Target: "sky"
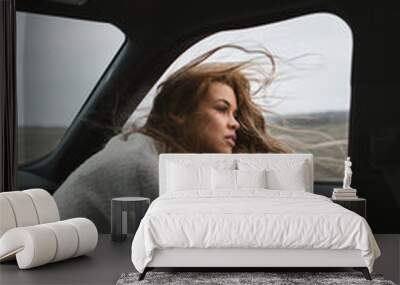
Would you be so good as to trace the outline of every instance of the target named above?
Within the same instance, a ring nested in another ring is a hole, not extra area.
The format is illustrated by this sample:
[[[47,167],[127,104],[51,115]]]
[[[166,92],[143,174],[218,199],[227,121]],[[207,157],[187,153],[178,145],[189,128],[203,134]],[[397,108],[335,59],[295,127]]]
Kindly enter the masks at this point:
[[[271,95],[265,103],[271,110],[280,114],[287,114],[349,110],[350,98],[350,82],[352,47],[352,32],[344,21],[335,15],[324,13],[317,13],[267,25],[244,29],[220,32],[210,36],[191,47],[176,60],[158,81],[163,81],[169,74],[195,57],[221,44],[232,43],[248,47],[263,46],[278,58],[277,65],[277,78],[267,91]],[[22,13],[17,13],[17,89],[19,114],[18,118],[20,126],[66,126],[70,124],[105,69],[123,42],[125,37],[117,28],[108,24]],[[155,93],[154,87],[129,119],[132,120],[148,112]],[[224,52],[216,54],[211,61],[227,61],[247,59],[245,54]]]
[[[278,79],[273,82],[267,92],[270,96],[266,103],[271,110],[282,115],[301,113],[333,111],[348,111],[350,106],[350,79],[351,75],[352,35],[350,28],[343,20],[332,14],[318,13],[271,24],[245,29],[220,32],[203,40],[191,47],[177,59],[163,75],[155,86],[164,80],[171,73],[197,56],[215,47],[228,43],[232,43],[251,48],[261,46],[278,58],[277,65]],[[155,93],[154,87],[128,121],[134,120],[148,112]],[[245,60],[250,58],[243,53],[226,51],[216,55],[211,61]]]

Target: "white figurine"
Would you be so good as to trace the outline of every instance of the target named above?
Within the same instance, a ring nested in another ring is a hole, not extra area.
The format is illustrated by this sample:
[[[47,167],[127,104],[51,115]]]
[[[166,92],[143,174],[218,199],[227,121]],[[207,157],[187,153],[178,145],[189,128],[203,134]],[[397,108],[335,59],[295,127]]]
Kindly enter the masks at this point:
[[[351,183],[352,173],[351,166],[352,164],[350,160],[350,156],[349,158],[348,156],[344,163],[345,167],[344,171],[343,188],[344,189],[352,189],[351,187]]]

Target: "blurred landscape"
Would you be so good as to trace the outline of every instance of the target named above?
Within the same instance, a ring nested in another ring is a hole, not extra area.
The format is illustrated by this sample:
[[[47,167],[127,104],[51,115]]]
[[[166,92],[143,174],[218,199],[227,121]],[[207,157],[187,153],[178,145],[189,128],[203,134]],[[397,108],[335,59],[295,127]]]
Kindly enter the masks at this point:
[[[18,164],[21,165],[38,159],[43,157],[53,151],[58,144],[61,140],[67,128],[65,127],[24,127],[18,126]]]
[[[301,114],[267,118],[268,123],[274,125],[269,128],[272,134],[285,142],[296,152],[309,153],[313,153],[314,157],[314,181],[341,181],[343,177],[343,162],[347,155],[348,120],[349,121],[347,110],[340,112],[328,112]],[[45,156],[55,149],[61,140],[67,128],[61,127],[18,127],[18,159],[19,165],[34,161]]]
[[[303,153],[312,153],[314,156],[314,181],[339,181],[343,180],[344,162],[347,156],[348,132],[349,119],[347,110],[339,112],[328,112],[301,114],[286,116],[273,120],[272,123],[277,125],[278,129],[271,131],[274,135],[287,143],[295,152]]]

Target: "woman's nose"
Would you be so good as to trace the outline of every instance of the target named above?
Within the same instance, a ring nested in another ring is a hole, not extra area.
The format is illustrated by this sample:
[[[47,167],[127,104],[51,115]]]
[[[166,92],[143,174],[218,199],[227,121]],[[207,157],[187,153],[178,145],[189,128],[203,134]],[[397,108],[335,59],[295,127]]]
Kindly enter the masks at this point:
[[[229,127],[234,128],[236,130],[240,128],[240,124],[239,123],[234,116],[231,116],[229,123]]]

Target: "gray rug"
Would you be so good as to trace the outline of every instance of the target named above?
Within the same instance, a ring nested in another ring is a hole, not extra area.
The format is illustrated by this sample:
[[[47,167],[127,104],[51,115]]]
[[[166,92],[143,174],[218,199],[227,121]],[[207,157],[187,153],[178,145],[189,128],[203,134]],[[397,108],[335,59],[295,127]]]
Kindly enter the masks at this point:
[[[373,281],[366,280],[361,272],[148,272],[144,280],[138,281],[139,273],[132,273],[122,274],[115,285],[154,284],[160,285],[167,284],[175,285],[198,284],[211,284],[216,285],[221,284],[226,285],[241,284],[266,284],[270,285],[315,284],[341,285],[352,284],[363,284],[396,285],[391,281],[383,279],[382,275],[372,275]]]

